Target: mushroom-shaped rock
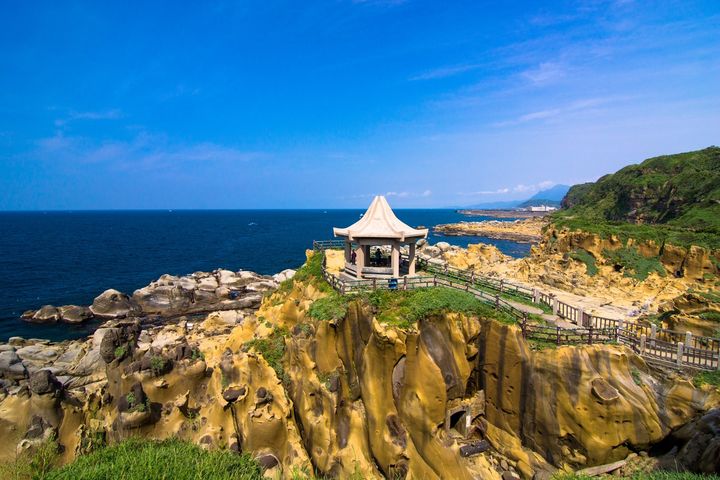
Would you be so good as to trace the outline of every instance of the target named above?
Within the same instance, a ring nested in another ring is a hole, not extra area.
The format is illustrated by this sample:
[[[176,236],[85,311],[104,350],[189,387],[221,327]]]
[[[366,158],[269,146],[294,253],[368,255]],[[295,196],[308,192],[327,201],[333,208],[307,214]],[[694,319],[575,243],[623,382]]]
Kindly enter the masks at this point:
[[[93,303],[89,310],[96,316],[102,318],[123,318],[137,311],[136,306],[129,296],[123,293],[113,289],[109,289],[94,299]]]
[[[92,318],[93,314],[88,307],[84,307],[73,305],[63,306],[58,308],[59,312],[61,321],[65,323],[69,323],[74,324],[81,323]]]
[[[49,394],[53,394],[62,388],[61,384],[50,370],[43,369],[33,372],[30,376],[29,383],[29,387],[32,393],[40,395]]]
[[[28,318],[24,318],[24,320],[33,323],[57,323],[60,318],[60,314],[59,310],[55,307],[51,305],[45,305],[35,312],[32,316]]]
[[[273,401],[273,395],[264,387],[260,387],[256,392],[256,397],[255,401],[256,407]]]

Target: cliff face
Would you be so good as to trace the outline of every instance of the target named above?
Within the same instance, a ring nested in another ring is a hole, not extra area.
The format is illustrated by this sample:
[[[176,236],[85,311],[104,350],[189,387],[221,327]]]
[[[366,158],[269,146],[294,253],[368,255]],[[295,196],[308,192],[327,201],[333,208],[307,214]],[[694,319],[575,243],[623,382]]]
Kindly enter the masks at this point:
[[[365,302],[351,301],[346,317],[336,321],[318,321],[307,316],[310,305],[325,294],[311,282],[297,281],[266,295],[259,310],[223,311],[158,326],[145,325],[133,318],[109,322],[85,343],[2,345],[0,361],[18,354],[24,369],[33,350],[35,358],[29,377],[5,378],[0,399],[0,456],[5,460],[55,434],[67,460],[100,444],[133,435],[155,438],[181,437],[207,447],[251,452],[272,473],[288,478],[306,471],[341,478],[360,472],[366,478],[501,478],[502,473],[530,478],[561,468],[578,468],[622,458],[631,450],[647,449],[675,429],[720,403],[716,391],[696,388],[683,379],[653,372],[627,349],[610,346],[567,347],[533,352],[517,328],[486,319],[451,313],[429,316],[406,330],[380,323]],[[57,380],[60,357],[71,364],[68,374]],[[706,441],[693,449],[704,453]],[[57,356],[47,357],[48,350],[57,350]]]

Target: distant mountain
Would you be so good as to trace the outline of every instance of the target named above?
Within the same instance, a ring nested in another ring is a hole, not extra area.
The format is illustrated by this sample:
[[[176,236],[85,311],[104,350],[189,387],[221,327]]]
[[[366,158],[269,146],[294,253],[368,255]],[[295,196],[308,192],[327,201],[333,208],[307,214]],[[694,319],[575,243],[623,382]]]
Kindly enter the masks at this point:
[[[561,201],[571,187],[566,185],[556,185],[548,189],[540,191],[525,201],[521,200],[488,202],[472,205],[464,208],[491,210],[505,209],[524,208],[531,206],[536,206],[545,205],[559,207]]]
[[[562,185],[558,184],[546,190],[540,191],[524,202],[520,203],[517,207],[524,208],[531,206],[538,206],[545,205],[549,206],[560,207],[561,202],[571,187],[567,185]]]

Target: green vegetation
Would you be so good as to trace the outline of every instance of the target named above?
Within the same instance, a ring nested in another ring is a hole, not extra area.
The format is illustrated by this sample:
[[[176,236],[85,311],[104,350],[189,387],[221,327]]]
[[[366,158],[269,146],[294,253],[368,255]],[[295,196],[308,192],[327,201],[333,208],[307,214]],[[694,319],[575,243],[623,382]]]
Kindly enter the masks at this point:
[[[310,283],[321,291],[329,293],[329,292],[333,291],[331,286],[323,279],[322,267],[324,258],[324,252],[320,251],[315,251],[308,259],[306,263],[298,270],[291,281],[295,281],[303,283]],[[286,289],[291,288],[286,286]]]
[[[285,352],[285,338],[289,333],[287,329],[283,327],[276,327],[268,337],[264,338],[250,340],[243,345],[247,349],[253,348],[257,353],[261,354],[276,373],[279,379],[285,380],[285,375],[284,368],[282,364],[282,360]]]
[[[631,375],[635,384],[639,386],[641,386],[643,382],[641,377],[640,372],[637,368],[633,367],[631,369]]]
[[[634,278],[638,280],[645,280],[653,271],[662,277],[666,277],[666,272],[658,257],[643,257],[636,247],[624,247],[619,249],[613,250],[605,249],[602,254],[612,263],[617,267],[621,268],[625,276]]]
[[[151,369],[154,375],[158,376],[163,373],[168,366],[168,361],[163,357],[159,355],[152,355],[150,361]]]
[[[583,249],[577,249],[569,253],[569,257],[574,260],[584,263],[586,267],[586,271],[587,275],[592,276],[596,275],[598,272],[598,270],[594,256],[587,251]]]
[[[122,345],[117,347],[114,351],[114,357],[119,360],[123,359],[126,355],[128,350],[127,349],[127,345]]]
[[[34,448],[19,455],[14,461],[0,465],[0,478],[11,480],[27,480],[46,479],[58,463],[59,458],[59,446],[55,438],[50,438]]]
[[[313,302],[308,311],[308,315],[312,318],[323,321],[340,320],[344,318],[347,312],[349,300],[347,296],[340,295],[334,291],[327,296],[319,299]]]
[[[205,360],[205,357],[203,353],[198,349],[200,348],[193,348],[192,350],[191,359],[194,361],[201,360]]]
[[[704,385],[712,385],[716,387],[716,388],[720,388],[720,370],[716,370],[712,371],[704,371],[697,374],[693,377],[693,384],[697,387]]]
[[[515,323],[514,318],[509,315],[496,311],[490,306],[481,302],[469,293],[443,287],[435,287],[431,288],[402,291],[377,290],[366,294],[365,298],[375,310],[378,321],[403,328],[410,328],[419,320],[428,316],[454,312],[499,320],[504,323]]]
[[[33,468],[16,471],[18,474],[2,477],[17,479],[78,480],[88,480],[121,478],[125,480],[168,479],[179,479],[215,480],[226,479],[251,480],[263,478],[261,467],[247,454],[240,455],[227,451],[206,451],[192,444],[175,439],[166,440],[161,442],[136,439],[131,439],[113,446],[101,448],[90,454],[79,456],[74,462],[59,468],[55,467],[57,452],[53,455],[44,454],[39,457],[36,453],[29,458]],[[51,453],[51,447],[46,450]]]
[[[710,233],[716,236],[720,234],[720,147],[710,147],[703,150],[651,158],[638,165],[630,165],[613,174],[604,176],[594,183],[588,183],[572,187],[563,201],[563,205],[569,209],[559,215],[582,218],[596,222],[627,222],[635,224],[664,224],[673,229]]]
[[[126,396],[126,400],[128,404],[129,412],[144,412],[149,410],[149,399],[144,403],[137,400],[133,392],[129,392]]]

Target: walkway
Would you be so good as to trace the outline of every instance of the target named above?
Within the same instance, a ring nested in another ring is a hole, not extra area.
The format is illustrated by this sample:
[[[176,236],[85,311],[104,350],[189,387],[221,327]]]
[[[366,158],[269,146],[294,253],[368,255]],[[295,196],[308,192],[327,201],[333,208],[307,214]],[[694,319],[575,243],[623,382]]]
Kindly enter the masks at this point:
[[[618,342],[628,346],[648,361],[676,367],[688,367],[709,370],[720,369],[720,339],[693,335],[689,332],[678,332],[619,318],[610,318],[587,313],[584,309],[559,300],[554,294],[505,280],[478,275],[474,272],[419,260],[418,267],[428,274],[401,278],[393,282],[378,279],[366,280],[350,280],[333,274],[323,269],[324,278],[335,289],[342,294],[373,289],[399,289],[403,290],[441,286],[469,292],[479,300],[515,318],[527,338],[563,345]],[[529,321],[530,315],[538,315],[555,326],[535,325]],[[334,241],[314,242],[315,250],[335,249]],[[542,305],[552,309],[552,315],[543,312]]]

